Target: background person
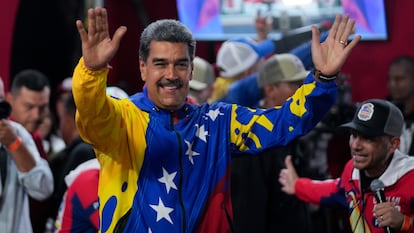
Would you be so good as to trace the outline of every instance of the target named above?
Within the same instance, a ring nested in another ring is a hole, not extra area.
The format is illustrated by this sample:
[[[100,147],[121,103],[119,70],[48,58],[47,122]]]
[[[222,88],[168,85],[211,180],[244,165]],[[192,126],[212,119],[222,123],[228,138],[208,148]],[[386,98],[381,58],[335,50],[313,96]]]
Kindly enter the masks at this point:
[[[397,57],[392,60],[389,66],[388,73],[388,81],[387,85],[389,92],[389,96],[390,100],[398,106],[402,111],[404,115],[404,121],[405,123],[402,135],[401,136],[400,151],[401,151],[410,155],[414,155],[414,145],[413,141],[414,125],[414,57],[406,55],[402,55]]]
[[[42,139],[42,144],[48,159],[49,160],[57,153],[63,149],[65,148],[65,144],[58,131],[58,125],[57,123],[58,121],[55,114],[50,111],[49,112],[43,119],[41,123],[38,128],[38,130],[43,140]]]
[[[53,232],[66,233],[76,232],[89,233],[94,233],[99,231],[99,223],[98,208],[99,204],[98,195],[99,167],[99,163],[96,158],[84,162],[69,173],[65,178],[65,182],[68,187],[63,197],[54,226]]]
[[[29,210],[29,196],[36,200],[44,200],[53,192],[53,177],[46,160],[41,158],[34,142],[31,136],[23,126],[16,122],[5,119],[0,119],[0,175],[1,179],[0,190],[0,226],[1,232],[7,233],[26,232],[28,233],[33,232]],[[0,100],[4,102],[5,96],[3,80],[0,78]]]
[[[50,102],[50,83],[48,77],[39,71],[32,69],[25,69],[16,74],[11,84],[11,88],[6,97],[7,101],[11,104],[12,108],[10,119],[24,126],[27,131],[31,134],[41,157],[48,160],[47,154],[43,146],[43,139],[38,129],[42,122],[50,112],[49,106]],[[43,233],[45,226],[48,206],[46,202],[34,200],[35,199],[30,198],[30,213],[33,229],[35,233]]]
[[[251,74],[239,80],[234,81],[229,85],[225,94],[220,100],[224,102],[237,104],[250,107],[259,107],[260,105],[259,101],[263,99],[264,96],[263,89],[259,87],[257,82],[258,76],[258,69]],[[311,40],[298,46],[288,52],[300,58],[303,64],[307,70],[315,69],[312,62],[311,49]],[[323,42],[328,35],[328,31],[326,31],[321,33],[320,37],[320,41]],[[261,62],[258,66],[260,70]],[[267,60],[267,55],[266,57],[264,60]]]
[[[286,158],[286,169],[281,170],[279,180],[282,185],[282,190],[289,194],[294,194],[301,200],[315,204],[339,205],[348,209],[349,216],[352,232],[367,232],[380,233],[384,232],[384,227],[391,227],[394,232],[414,232],[412,224],[414,211],[412,203],[414,195],[412,188],[414,184],[414,158],[402,153],[398,149],[403,126],[403,116],[400,110],[388,100],[371,99],[363,102],[358,108],[352,121],[341,126],[350,129],[349,145],[351,150],[351,159],[345,166],[340,178],[322,181],[314,181],[307,178],[299,178],[289,157]],[[376,203],[373,191],[370,187],[371,183],[374,179],[379,179],[385,185],[384,192],[387,200],[382,203]]]
[[[231,84],[247,77],[257,72],[259,66],[266,58],[268,56],[274,53],[275,46],[273,42],[269,40],[265,40],[258,43],[249,38],[235,38],[237,39],[228,40],[223,43],[217,52],[216,65],[219,71],[220,76],[215,79],[213,86],[213,91],[208,103],[212,103],[220,101],[227,94],[228,88]]]
[[[50,229],[58,213],[59,207],[62,201],[63,196],[67,189],[65,178],[70,172],[82,163],[96,157],[92,146],[82,140],[76,127],[75,120],[76,106],[71,92],[64,101],[63,111],[61,115],[60,127],[59,128],[64,141],[67,146],[61,151],[56,154],[49,162],[54,178],[54,192],[48,200],[48,226]]]
[[[43,158],[47,159],[47,155],[43,147],[42,139],[38,129],[44,118],[49,114],[50,88],[49,78],[39,71],[31,69],[19,71],[14,78],[12,82],[10,92],[6,95],[7,101],[12,105],[11,119],[23,125],[31,134],[35,142],[40,154]]]
[[[65,177],[65,181],[67,189],[60,205],[59,211],[54,226],[54,232],[97,232],[99,228],[99,214],[98,208],[99,204],[98,195],[98,187],[100,166],[97,159],[93,158],[82,163],[72,170]],[[122,89],[116,86],[109,86],[107,89],[107,95],[117,99],[128,98],[127,93]],[[73,103],[73,97],[70,95],[71,102]]]
[[[214,68],[209,62],[202,58],[195,56],[193,62],[194,67],[193,72],[193,77],[189,83],[189,98],[193,98],[198,104],[202,104],[207,102],[210,97],[211,97],[213,89],[213,85],[215,78]]]

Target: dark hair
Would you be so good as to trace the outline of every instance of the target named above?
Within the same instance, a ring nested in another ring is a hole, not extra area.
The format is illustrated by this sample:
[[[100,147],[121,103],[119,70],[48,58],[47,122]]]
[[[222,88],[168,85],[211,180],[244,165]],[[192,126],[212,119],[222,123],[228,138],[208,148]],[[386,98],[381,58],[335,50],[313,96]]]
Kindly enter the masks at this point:
[[[164,41],[181,43],[185,43],[187,44],[191,60],[192,61],[195,55],[195,50],[196,42],[190,30],[184,25],[180,22],[176,20],[170,19],[164,19],[162,20],[158,20],[148,25],[144,30],[141,35],[140,41],[139,54],[140,59],[146,62],[149,55],[150,49],[150,45],[151,41]]]
[[[50,89],[50,85],[48,77],[44,74],[37,70],[31,69],[25,69],[27,70],[23,70],[16,74],[12,82],[11,89],[12,94],[17,94],[23,86],[30,90],[39,92],[44,90],[45,87],[49,87]]]
[[[64,103],[64,107],[65,111],[66,111],[75,117],[76,109],[77,109],[72,92],[70,92],[68,96],[65,98]]]
[[[393,66],[394,65],[398,65],[403,64],[401,65],[406,65],[406,66],[411,77],[414,77],[414,57],[409,55],[402,55],[397,57],[392,60],[389,67]]]

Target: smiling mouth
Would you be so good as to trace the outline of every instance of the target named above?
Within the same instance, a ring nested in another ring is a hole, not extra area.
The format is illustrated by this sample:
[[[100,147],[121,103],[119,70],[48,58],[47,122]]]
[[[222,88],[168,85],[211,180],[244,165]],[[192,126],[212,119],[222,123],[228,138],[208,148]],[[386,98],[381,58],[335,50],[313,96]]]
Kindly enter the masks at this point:
[[[363,160],[364,160],[368,157],[365,155],[354,153],[352,154],[352,158],[358,160],[356,161]]]
[[[168,79],[164,79],[166,80],[162,80],[158,81],[157,85],[162,88],[174,88],[178,89],[182,87],[183,86],[183,82],[181,80],[177,79],[172,80]]]

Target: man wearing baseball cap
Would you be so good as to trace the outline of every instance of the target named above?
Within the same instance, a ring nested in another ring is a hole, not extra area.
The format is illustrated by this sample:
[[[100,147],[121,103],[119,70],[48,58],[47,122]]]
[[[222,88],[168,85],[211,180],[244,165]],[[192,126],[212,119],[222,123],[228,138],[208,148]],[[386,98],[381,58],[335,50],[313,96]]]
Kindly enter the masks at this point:
[[[194,68],[193,69],[193,78],[190,80],[189,85],[190,90],[189,93],[189,98],[193,98],[198,104],[202,104],[207,102],[211,95],[213,90],[213,84],[215,79],[215,75],[213,66],[206,60],[200,57],[196,56],[193,61]]]
[[[386,135],[399,137],[401,135],[404,121],[403,116],[401,112],[395,105],[390,102],[382,100],[377,100],[373,99],[375,100],[366,101],[360,106],[352,121],[341,126],[341,127],[346,128],[352,129],[360,133],[366,137],[371,138]]]
[[[339,205],[348,209],[349,216],[352,232],[398,232],[414,232],[413,223],[414,206],[412,201],[414,197],[414,158],[402,153],[398,149],[404,121],[403,115],[399,109],[389,101],[377,99],[370,99],[360,104],[351,122],[342,125],[341,127],[350,130],[349,144],[351,151],[351,159],[345,166],[340,178],[319,182],[305,178],[299,178],[288,156],[285,161],[286,168],[280,172],[279,181],[282,185],[282,190],[289,194],[293,194],[302,201],[323,205]],[[385,198],[378,198],[380,192],[384,193]]]
[[[267,40],[257,43],[248,38],[235,38],[224,42],[219,49],[216,58],[216,65],[219,70],[219,77],[217,77],[213,85],[213,92],[208,102],[213,103],[219,101],[226,95],[228,88],[232,83],[247,77],[257,71],[260,63],[265,60],[267,56],[273,54],[275,47],[273,42]]]
[[[263,89],[264,98],[261,102],[261,108],[269,108],[275,106],[280,106],[288,98],[292,96],[297,89],[301,86],[309,71],[305,70],[304,66],[300,59],[295,55],[287,53],[275,54],[263,63],[263,66],[259,70],[259,74],[257,78],[257,81],[259,88]]]

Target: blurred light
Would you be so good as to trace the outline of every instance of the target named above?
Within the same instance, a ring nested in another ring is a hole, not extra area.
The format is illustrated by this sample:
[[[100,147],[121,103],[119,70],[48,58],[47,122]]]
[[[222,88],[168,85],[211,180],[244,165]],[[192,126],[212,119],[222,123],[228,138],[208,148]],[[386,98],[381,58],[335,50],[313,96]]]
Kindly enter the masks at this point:
[[[312,0],[283,0],[283,3],[286,5],[306,5],[312,3]]]

